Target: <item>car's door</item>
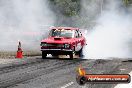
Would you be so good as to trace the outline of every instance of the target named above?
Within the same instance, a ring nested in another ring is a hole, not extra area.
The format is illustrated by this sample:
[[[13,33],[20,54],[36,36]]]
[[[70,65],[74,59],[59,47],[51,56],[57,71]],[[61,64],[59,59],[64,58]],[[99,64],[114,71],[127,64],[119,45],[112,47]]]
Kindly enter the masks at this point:
[[[76,44],[75,51],[79,51],[82,47],[82,39],[80,33],[79,35],[79,30],[76,30],[75,33],[75,38]]]
[[[82,35],[81,31],[78,30],[79,35],[79,39],[81,42],[81,46],[83,47],[84,46],[86,41],[85,40],[84,36]]]

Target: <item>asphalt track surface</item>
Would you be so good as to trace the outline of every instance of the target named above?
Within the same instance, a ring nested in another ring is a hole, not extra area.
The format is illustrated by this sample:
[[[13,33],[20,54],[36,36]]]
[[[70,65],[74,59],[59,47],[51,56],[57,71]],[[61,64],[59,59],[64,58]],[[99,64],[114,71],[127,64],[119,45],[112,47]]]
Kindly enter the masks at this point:
[[[86,69],[87,73],[94,74],[105,74],[103,73],[110,74],[115,74],[120,73],[124,74],[129,73],[132,69],[132,62],[130,61],[117,58],[111,58],[106,60],[102,59],[98,59],[94,60],[90,59],[86,60],[82,59],[74,59],[74,60],[50,58],[42,59],[41,56],[37,56],[35,57],[30,57],[22,59],[20,59],[15,62],[4,64],[0,64],[0,88],[113,88],[117,85],[115,84],[90,84],[88,83],[82,86],[78,85],[76,81],[77,68],[80,64]]]

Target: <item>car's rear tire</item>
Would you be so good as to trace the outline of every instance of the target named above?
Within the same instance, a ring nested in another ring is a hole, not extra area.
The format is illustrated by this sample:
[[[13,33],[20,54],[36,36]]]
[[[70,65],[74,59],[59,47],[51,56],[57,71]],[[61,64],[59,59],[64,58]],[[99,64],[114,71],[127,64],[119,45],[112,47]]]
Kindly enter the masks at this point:
[[[42,59],[45,59],[47,55],[43,50],[42,53]]]
[[[81,49],[78,53],[79,57],[83,57],[83,48],[81,48]]]

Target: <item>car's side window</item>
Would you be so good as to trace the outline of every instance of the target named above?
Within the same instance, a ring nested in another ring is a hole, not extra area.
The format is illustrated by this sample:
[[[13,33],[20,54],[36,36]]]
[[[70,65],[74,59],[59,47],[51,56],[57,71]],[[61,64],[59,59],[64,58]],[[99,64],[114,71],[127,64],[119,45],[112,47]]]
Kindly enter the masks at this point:
[[[82,37],[82,34],[79,30],[79,37]]]
[[[82,35],[80,31],[78,30],[76,30],[77,34],[77,38],[80,38]]]
[[[78,38],[78,34],[76,30],[75,33],[75,38]]]
[[[76,30],[76,38],[79,38],[80,36],[79,32],[80,31]]]

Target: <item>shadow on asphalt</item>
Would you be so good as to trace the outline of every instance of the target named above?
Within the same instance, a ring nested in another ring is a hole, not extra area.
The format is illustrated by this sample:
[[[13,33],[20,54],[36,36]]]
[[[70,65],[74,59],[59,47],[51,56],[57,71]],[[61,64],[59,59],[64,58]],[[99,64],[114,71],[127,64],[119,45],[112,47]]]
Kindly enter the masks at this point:
[[[83,61],[88,59],[84,59],[84,56],[79,57],[78,55],[75,55],[73,59],[69,58],[70,57],[63,55],[65,56],[61,55],[63,56],[47,56],[47,57],[43,59],[42,57],[38,57],[37,59],[48,60],[74,60]]]
[[[70,59],[72,58],[48,58],[50,57],[44,59],[55,60],[85,60],[87,59],[76,58]],[[41,57],[41,59],[42,59],[42,58]]]
[[[74,59],[68,58],[62,58],[52,57],[48,57],[46,58],[42,59],[44,58],[38,58],[36,59],[48,60],[74,60],[75,62],[75,60],[79,61],[83,61],[88,59],[76,58],[72,58]]]
[[[123,60],[125,61],[121,61],[124,62],[132,62],[132,60]]]

